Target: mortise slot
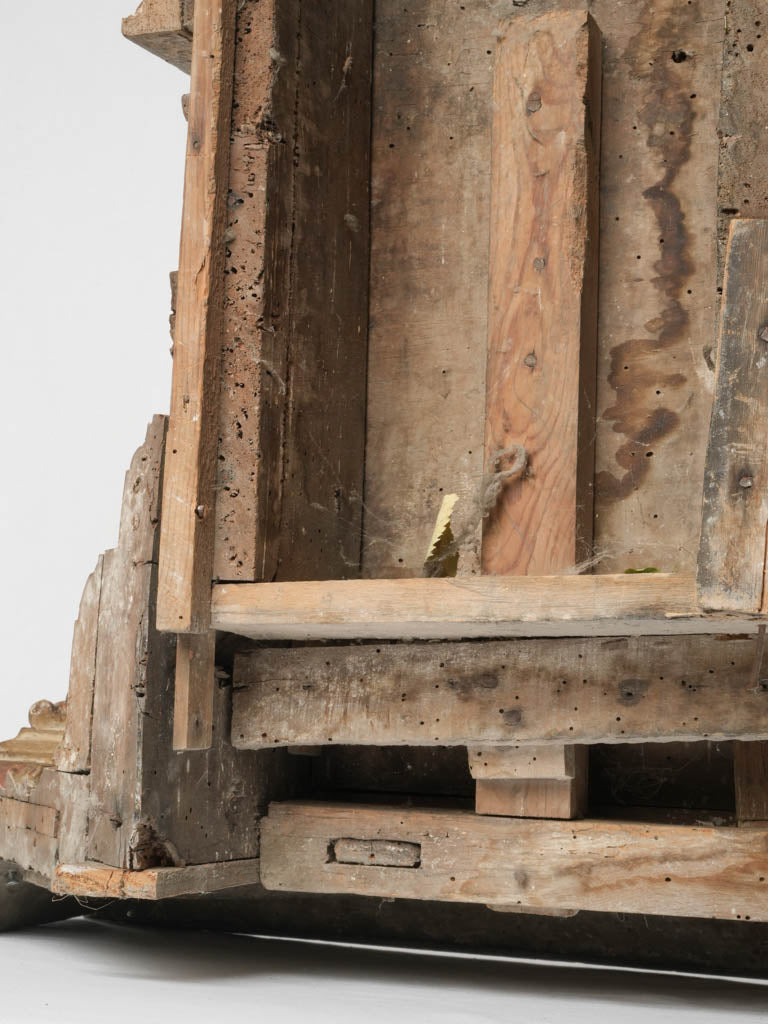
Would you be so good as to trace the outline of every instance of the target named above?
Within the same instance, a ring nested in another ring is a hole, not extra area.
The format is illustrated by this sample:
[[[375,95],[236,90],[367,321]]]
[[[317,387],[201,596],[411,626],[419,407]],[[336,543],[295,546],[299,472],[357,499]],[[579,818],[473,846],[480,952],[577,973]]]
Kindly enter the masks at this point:
[[[392,840],[370,840],[341,838],[331,841],[328,848],[328,863],[334,863],[369,866],[404,868],[419,868],[421,864],[421,844]]]

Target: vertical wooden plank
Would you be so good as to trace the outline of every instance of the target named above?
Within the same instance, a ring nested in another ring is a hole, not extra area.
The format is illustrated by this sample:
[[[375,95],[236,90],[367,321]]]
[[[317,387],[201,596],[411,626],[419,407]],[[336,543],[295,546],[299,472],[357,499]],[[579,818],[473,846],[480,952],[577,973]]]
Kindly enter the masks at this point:
[[[78,617],[75,623],[72,643],[65,734],[56,758],[58,770],[65,772],[86,772],[90,769],[91,738],[97,646],[98,623],[103,567],[103,556],[99,556],[96,567],[87,579],[80,602]]]
[[[600,126],[601,122],[601,39],[596,25],[585,11],[556,12],[533,18],[516,19],[505,28],[496,53],[491,183],[489,311],[485,457],[486,481],[481,561],[483,572],[505,575],[555,574],[567,571],[591,552],[592,533],[597,325],[597,284]],[[577,766],[570,778],[546,778],[525,751],[508,750],[509,777],[476,780],[476,812],[569,819],[586,811],[588,758],[585,749],[564,746],[557,751],[563,761]]]
[[[741,824],[760,822],[764,824],[768,821],[768,742],[735,742],[733,746],[734,758],[734,775],[737,821]]]
[[[218,369],[221,350],[229,141],[233,68],[235,0],[198,0],[195,6],[192,69],[175,334],[173,377],[161,531],[157,628],[175,632],[206,632],[210,614],[210,590],[213,558],[214,492],[217,434]]]
[[[211,745],[213,736],[214,677],[216,637],[215,630],[204,634],[179,634],[177,638],[174,711],[173,746],[174,750],[208,749]]]
[[[584,10],[515,20],[506,27],[496,56],[491,197],[491,238],[485,463],[486,473],[496,486],[488,492],[482,550],[482,568],[486,573],[544,575],[568,571],[590,552],[592,535],[596,362],[601,46],[598,28]]]
[[[238,11],[225,286],[225,322],[221,382],[214,577],[227,581],[345,577],[359,573],[364,449],[368,298],[370,121],[372,58],[372,4],[349,0],[247,0]]]
[[[718,342],[716,384],[707,451],[697,583],[699,600],[704,609],[759,612],[763,602],[766,531],[768,524],[768,220],[732,220],[728,242]]]

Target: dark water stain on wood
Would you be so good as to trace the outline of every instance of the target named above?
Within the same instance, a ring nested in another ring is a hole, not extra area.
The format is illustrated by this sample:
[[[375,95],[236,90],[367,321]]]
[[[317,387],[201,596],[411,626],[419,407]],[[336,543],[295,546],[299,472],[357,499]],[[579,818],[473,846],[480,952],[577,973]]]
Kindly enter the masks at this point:
[[[608,500],[621,501],[638,488],[649,472],[651,445],[669,435],[680,423],[678,412],[656,403],[658,391],[678,390],[686,384],[686,375],[675,371],[659,372],[658,352],[671,348],[683,340],[689,327],[689,316],[681,300],[685,284],[696,270],[689,253],[689,236],[680,199],[673,190],[681,169],[689,161],[695,116],[688,85],[675,60],[666,59],[665,40],[679,33],[679,21],[693,24],[699,16],[697,3],[682,5],[673,17],[660,20],[651,7],[645,6],[638,33],[632,38],[622,58],[633,70],[633,77],[647,81],[647,100],[638,112],[638,122],[647,128],[646,146],[654,153],[662,170],[660,179],[641,193],[651,208],[663,243],[653,267],[655,275],[650,281],[659,294],[660,312],[644,324],[650,336],[628,340],[612,347],[609,383],[616,395],[615,403],[606,410],[603,418],[614,423],[613,430],[627,438],[615,453],[619,473],[602,471],[597,474],[598,490]],[[650,52],[658,56],[653,62],[646,60]]]

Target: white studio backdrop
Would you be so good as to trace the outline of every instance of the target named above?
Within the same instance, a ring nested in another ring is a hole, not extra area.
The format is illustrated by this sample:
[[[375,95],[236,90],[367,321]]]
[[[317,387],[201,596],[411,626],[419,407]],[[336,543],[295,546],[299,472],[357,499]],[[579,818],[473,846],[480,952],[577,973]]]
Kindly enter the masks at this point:
[[[67,688],[71,636],[82,588],[101,551],[116,544],[124,474],[153,413],[168,411],[171,375],[168,272],[177,267],[186,130],[179,97],[188,90],[188,76],[121,37],[121,18],[133,12],[135,0],[38,0],[34,3],[14,4],[0,3],[0,32],[5,42],[0,71],[0,281],[3,285],[0,306],[0,437],[3,471],[0,480],[0,549],[2,553],[1,639],[4,656],[0,685],[0,739],[10,738],[25,723],[28,706],[39,698],[64,699]]]

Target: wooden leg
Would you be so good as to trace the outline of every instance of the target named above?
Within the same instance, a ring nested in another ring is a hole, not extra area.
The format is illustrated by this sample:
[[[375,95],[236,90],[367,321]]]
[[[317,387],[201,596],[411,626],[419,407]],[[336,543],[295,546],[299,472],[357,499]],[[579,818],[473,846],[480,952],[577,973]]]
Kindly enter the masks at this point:
[[[478,814],[564,819],[584,817],[588,801],[588,748],[584,746],[553,746],[549,747],[499,747],[479,751],[470,749],[470,770],[476,780],[476,810]]]
[[[212,745],[213,735],[213,713],[215,657],[215,631],[203,634],[180,634],[177,639],[173,744],[175,750],[206,749]]]

